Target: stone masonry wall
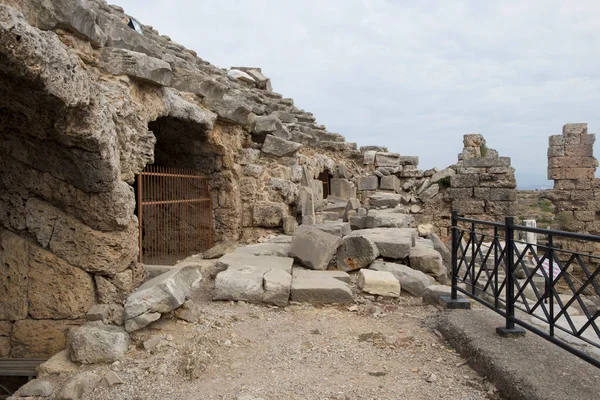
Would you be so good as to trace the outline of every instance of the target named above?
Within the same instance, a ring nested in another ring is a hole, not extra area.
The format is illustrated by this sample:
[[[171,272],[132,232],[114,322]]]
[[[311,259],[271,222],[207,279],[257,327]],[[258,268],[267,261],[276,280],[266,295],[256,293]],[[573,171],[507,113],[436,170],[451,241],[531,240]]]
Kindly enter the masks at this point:
[[[516,181],[509,157],[499,157],[497,151],[487,148],[485,139],[479,134],[464,135],[464,150],[459,156],[459,161],[454,167],[457,173],[450,178],[450,186],[445,193],[445,199],[451,202],[451,208],[462,215],[484,220],[503,221],[505,216],[516,216]]]
[[[560,225],[560,229],[566,231],[600,235],[600,179],[594,177],[598,162],[593,154],[593,146],[595,142],[595,134],[588,134],[587,123],[564,124],[561,135],[553,135],[549,137],[548,160],[548,179],[554,180],[554,187],[548,196],[555,206],[556,218]],[[599,250],[593,243],[570,241],[562,246],[575,251],[592,253]]]

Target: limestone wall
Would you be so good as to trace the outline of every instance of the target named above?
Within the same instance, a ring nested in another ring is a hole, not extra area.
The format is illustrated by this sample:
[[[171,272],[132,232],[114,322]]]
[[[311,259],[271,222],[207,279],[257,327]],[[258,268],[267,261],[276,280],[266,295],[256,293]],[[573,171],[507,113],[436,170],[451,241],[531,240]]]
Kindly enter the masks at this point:
[[[593,147],[595,140],[595,134],[588,134],[587,123],[564,124],[561,135],[553,135],[549,137],[548,160],[548,179],[554,180],[554,187],[548,196],[555,206],[556,218],[560,225],[560,230],[598,235],[600,234],[600,217],[598,213],[600,209],[600,179],[594,177],[598,162],[593,154]],[[578,251],[591,253],[600,250],[595,248],[593,243],[581,243],[573,241],[564,244],[566,248]]]
[[[207,175],[212,190],[215,239],[253,241],[268,229],[295,229],[302,172],[312,181],[326,169],[335,177],[360,175],[363,154],[339,134],[328,132],[311,114],[294,106],[294,101],[272,91],[270,82],[258,68],[237,68],[244,74],[215,67],[151,27],[142,25],[143,35],[130,28],[124,10],[101,1],[29,0],[3,2],[0,6],[0,269],[0,356],[47,357],[63,347],[68,329],[80,323],[93,303],[119,303],[145,279],[145,268],[137,262],[139,250],[134,185],[136,175],[148,164],[196,169]]]

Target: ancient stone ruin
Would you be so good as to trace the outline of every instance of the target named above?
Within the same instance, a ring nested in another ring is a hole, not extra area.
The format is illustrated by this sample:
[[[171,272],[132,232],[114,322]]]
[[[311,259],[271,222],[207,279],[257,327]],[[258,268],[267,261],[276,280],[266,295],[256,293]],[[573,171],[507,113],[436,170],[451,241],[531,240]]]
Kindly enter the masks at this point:
[[[216,244],[251,243],[274,233],[289,234],[284,251],[278,243],[219,255],[216,299],[241,299],[285,305],[290,301],[348,301],[352,297],[346,272],[369,267],[360,277],[362,289],[377,293],[400,293],[392,275],[410,292],[420,295],[429,283],[446,283],[448,262],[445,246],[452,208],[467,216],[497,219],[514,212],[516,183],[509,159],[486,147],[482,135],[466,135],[458,163],[441,170],[419,170],[418,157],[401,155],[380,146],[358,147],[337,133],[329,132],[311,113],[294,106],[294,101],[273,91],[271,82],[259,68],[236,67],[224,71],[142,23],[140,32],[132,28],[123,9],[100,0],[9,0],[0,4],[0,304],[0,357],[47,358],[67,347],[67,333],[91,320],[71,341],[84,345],[89,334],[120,344],[104,361],[114,359],[128,347],[128,332],[140,329],[183,304],[187,294],[199,282],[201,261],[186,261],[149,280],[147,263],[140,262],[144,229],[139,227],[137,177],[150,165],[168,170],[188,169],[206,177],[210,191],[210,223],[206,224]],[[593,165],[570,168],[557,166],[552,170],[561,194],[593,196]],[[594,215],[564,207],[560,209],[592,232]],[[569,128],[561,138],[577,141],[576,153],[589,142],[583,129]],[[283,250],[276,267],[246,262],[248,257],[270,257]],[[73,350],[70,357],[81,362],[97,362],[91,352]],[[565,157],[575,155],[567,143],[559,142]],[[292,270],[293,261],[300,262],[305,269]],[[571,197],[570,204],[593,199]],[[144,216],[144,224],[152,224],[152,214]],[[176,197],[177,189],[161,188]],[[575,191],[587,181],[586,192]],[[323,247],[323,258],[313,249]],[[195,254],[181,254],[180,261]]]
[[[553,135],[549,137],[548,160],[548,179],[554,180],[554,187],[549,196],[550,200],[554,203],[556,216],[562,230],[596,235],[600,235],[600,217],[598,213],[600,196],[600,179],[596,178],[595,174],[598,163],[593,154],[593,146],[595,142],[595,134],[588,134],[587,123],[564,124],[561,135]],[[594,242],[581,242],[572,240],[562,244],[564,247],[576,251],[590,254],[600,250]]]

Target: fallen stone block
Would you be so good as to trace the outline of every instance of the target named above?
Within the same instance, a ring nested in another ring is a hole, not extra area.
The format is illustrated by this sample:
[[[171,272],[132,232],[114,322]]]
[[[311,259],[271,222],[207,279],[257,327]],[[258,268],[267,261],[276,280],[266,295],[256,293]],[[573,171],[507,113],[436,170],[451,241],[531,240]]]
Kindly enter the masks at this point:
[[[378,186],[378,177],[374,175],[370,176],[364,177],[359,177],[358,180],[358,188],[356,188],[360,191],[369,190],[377,190]]]
[[[365,223],[366,228],[376,228],[380,227],[399,228],[412,228],[415,224],[415,218],[411,215],[397,212],[392,209],[376,210],[372,209],[368,211]]]
[[[400,282],[401,289],[415,296],[423,296],[425,292],[425,289],[431,285],[429,277],[422,272],[401,264],[392,263],[381,260],[377,260],[371,264],[369,268],[376,271],[386,271],[392,273],[396,279]]]
[[[365,216],[352,216],[348,218],[351,226],[351,229],[354,230],[365,229],[366,227],[366,223],[367,217]]]
[[[292,301],[309,303],[314,304],[324,304],[339,303],[344,304],[353,302],[353,298],[352,291],[346,283],[334,278],[312,277],[300,277],[292,279],[291,298]],[[315,272],[322,272],[320,271],[312,271]]]
[[[392,208],[403,202],[403,196],[399,194],[385,193],[377,193],[369,197],[369,204],[373,207],[388,207]]]
[[[121,327],[109,325],[105,325],[101,322],[90,322],[72,331],[69,337],[69,349],[71,360],[84,364],[111,363],[124,357],[128,349],[130,342],[129,334]]]
[[[104,47],[102,51],[100,59],[100,66],[107,71],[116,75],[127,75],[140,80],[157,85],[164,86],[169,86],[173,75],[169,63],[149,56],[145,54],[129,50],[109,47]]]
[[[401,289],[400,283],[391,272],[362,269],[358,275],[358,287],[363,291],[375,295],[387,297],[399,297]]]
[[[393,153],[377,152],[375,158],[375,167],[392,167],[400,165],[400,155],[397,153]]]
[[[425,290],[422,296],[422,300],[424,304],[436,305],[440,304],[440,296],[451,296],[451,287],[444,285],[429,285]]]
[[[70,358],[68,348],[57,353],[49,359],[37,367],[38,377],[50,375],[73,374],[78,372],[80,365],[73,362]]]
[[[389,190],[397,192],[400,188],[400,182],[398,178],[394,175],[389,175],[381,178],[380,187],[381,190]]]
[[[235,268],[238,267],[242,267],[247,265],[257,267],[263,267],[269,269],[282,269],[291,274],[294,259],[289,257],[269,256],[256,256],[238,253],[230,253],[225,255],[218,260],[216,265],[219,270],[224,270],[231,267]]]
[[[410,266],[412,268],[433,276],[438,277],[446,274],[446,268],[444,267],[441,255],[433,248],[433,244],[429,245],[417,242],[415,247],[411,248],[409,256]]]
[[[363,236],[347,236],[342,239],[342,243],[337,251],[336,260],[337,268],[342,271],[351,271],[365,267],[372,263],[380,254],[376,245],[369,239]]]
[[[346,283],[351,283],[351,278],[349,274],[343,271],[327,270],[323,271],[311,270],[300,268],[293,268],[293,278],[301,278],[324,279],[328,278],[337,279]]]
[[[151,314],[158,313],[163,314],[171,311],[182,305],[190,293],[193,288],[197,287],[202,278],[199,265],[194,263],[183,263],[179,266],[177,266],[170,271],[147,281],[128,297],[125,302],[124,313],[125,324],[127,328],[127,320],[137,318],[136,323],[137,327],[144,318],[138,318],[146,313]],[[130,328],[134,327],[133,323]]]
[[[100,382],[102,378],[96,373],[92,371],[85,371],[69,379],[55,397],[55,400],[77,400],[90,399],[91,392]]]
[[[256,256],[266,256],[287,257],[289,256],[290,244],[288,243],[260,243],[258,244],[250,245],[237,248],[234,252],[234,254],[246,254]]]
[[[50,382],[37,379],[33,379],[35,380],[30,381],[20,388],[18,393],[20,397],[47,397],[51,396],[54,390],[53,386]]]
[[[318,229],[330,234],[341,238],[351,233],[352,231],[350,223],[346,222],[325,222],[327,223],[313,225],[312,228]]]
[[[239,245],[237,243],[233,242],[224,241],[217,244],[208,250],[202,253],[203,259],[213,259],[222,257],[225,254],[230,253],[236,250]],[[173,267],[169,267],[170,270]]]
[[[348,236],[360,236],[365,237],[372,241],[377,247],[381,256],[385,258],[398,259],[403,259],[409,256],[410,250],[415,245],[416,230],[411,228],[375,228],[371,229],[366,229],[356,230],[350,233]]]
[[[151,279],[157,276],[167,272],[173,268],[173,266],[159,265],[145,265],[146,269],[148,273],[148,278]]]
[[[229,267],[226,271],[220,272],[215,279],[215,292],[213,298],[215,300],[224,300],[245,301],[253,303],[265,302],[282,306],[288,305],[291,281],[292,277],[284,264],[279,268],[272,268],[261,266],[244,265],[240,266]]]
[[[449,275],[451,275],[452,269],[451,258],[452,256],[450,251],[448,248],[436,234],[431,232],[425,237],[433,243],[435,249],[442,257],[443,263],[446,268]]]
[[[290,256],[295,258],[308,268],[320,270],[325,270],[333,258],[342,242],[340,237],[332,235],[314,227],[300,226],[296,231],[292,240],[290,251]]]
[[[293,154],[297,152],[302,146],[302,144],[294,142],[274,136],[270,134],[265,137],[265,139],[261,151],[264,153],[272,155],[279,157],[288,156]]]

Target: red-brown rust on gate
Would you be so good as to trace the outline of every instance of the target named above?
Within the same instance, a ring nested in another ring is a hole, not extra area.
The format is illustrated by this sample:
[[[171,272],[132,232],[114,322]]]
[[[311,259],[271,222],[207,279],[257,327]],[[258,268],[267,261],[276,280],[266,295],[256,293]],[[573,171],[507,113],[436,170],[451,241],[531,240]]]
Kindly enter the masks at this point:
[[[172,265],[189,256],[206,250],[213,246],[213,218],[211,197],[207,178],[192,170],[176,168],[168,168],[150,165],[137,176],[137,214],[139,222],[139,261],[146,264]]]

